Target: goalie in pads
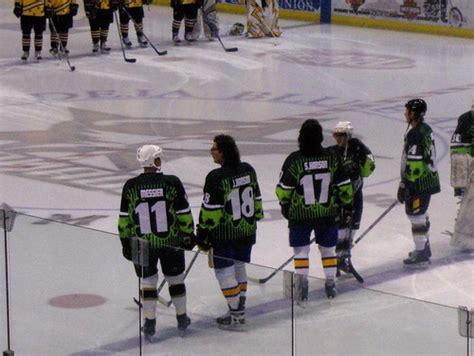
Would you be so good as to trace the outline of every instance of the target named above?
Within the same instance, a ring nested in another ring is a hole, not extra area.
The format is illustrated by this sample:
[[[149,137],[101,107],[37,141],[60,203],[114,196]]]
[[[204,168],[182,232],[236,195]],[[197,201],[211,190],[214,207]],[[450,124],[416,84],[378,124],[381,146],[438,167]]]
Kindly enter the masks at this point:
[[[281,30],[278,24],[279,12],[278,0],[246,0],[247,14],[247,38],[261,38],[265,36],[272,37],[280,37],[281,33]]]
[[[474,221],[472,218],[472,211],[474,207],[474,105],[474,99],[471,110],[463,114],[459,117],[456,129],[452,136],[450,149],[451,157],[451,184],[455,192],[455,196],[461,197],[461,204],[455,224],[454,232],[452,237],[451,244],[460,247],[470,249],[474,249]]]

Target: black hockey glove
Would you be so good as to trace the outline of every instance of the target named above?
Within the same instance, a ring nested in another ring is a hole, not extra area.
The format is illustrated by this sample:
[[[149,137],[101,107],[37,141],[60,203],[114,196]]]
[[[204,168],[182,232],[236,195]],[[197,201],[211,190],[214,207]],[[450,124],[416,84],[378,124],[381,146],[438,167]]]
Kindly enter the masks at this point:
[[[75,16],[77,15],[78,11],[78,9],[79,5],[75,3],[71,3],[70,6],[70,15],[74,17]]]
[[[353,211],[352,207],[348,206],[349,207],[343,207],[342,215],[341,218],[341,222],[345,225],[349,226],[351,224],[353,215]]]
[[[212,247],[211,238],[209,231],[210,230],[199,228],[198,226],[197,231],[196,238],[196,242],[198,246],[201,251],[206,252]]]
[[[143,5],[150,5],[151,1],[152,0],[142,0]]]
[[[47,18],[51,18],[54,14],[54,9],[50,7],[45,7],[44,9],[45,13],[45,17]]]
[[[290,208],[289,204],[280,204],[281,209],[281,213],[284,218],[288,220],[289,212],[289,206]]]
[[[19,18],[22,14],[22,5],[18,3],[15,3],[14,6],[13,12],[16,17]]]
[[[181,245],[182,248],[186,250],[191,250],[195,247],[197,243],[197,238],[193,231],[192,233],[187,236],[185,236],[183,237],[183,241]]]
[[[131,241],[131,239],[129,238],[123,238],[121,239],[122,247],[122,253],[125,259],[132,261]]]
[[[405,182],[403,182],[403,181],[399,183],[399,185],[397,193],[397,200],[402,204],[406,202],[409,198],[409,190]]]
[[[457,197],[462,197],[464,193],[464,188],[454,188],[454,196]]]

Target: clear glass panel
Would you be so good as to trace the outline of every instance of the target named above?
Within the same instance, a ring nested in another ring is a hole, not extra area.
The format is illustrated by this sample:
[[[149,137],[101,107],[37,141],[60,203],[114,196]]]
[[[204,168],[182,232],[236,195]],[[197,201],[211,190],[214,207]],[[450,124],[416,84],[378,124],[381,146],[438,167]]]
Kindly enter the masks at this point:
[[[5,266],[5,230],[2,228],[0,228],[0,234],[1,232],[0,241],[0,303],[0,351],[7,350],[8,343],[7,340],[7,321],[6,298],[6,289]],[[0,211],[0,219],[2,219],[2,211]]]
[[[187,292],[187,310],[192,322],[186,333],[184,338],[179,336],[174,306],[167,307],[159,303],[157,310],[157,322],[156,333],[151,342],[144,342],[144,354],[148,355],[159,354],[171,354],[182,355],[186,354],[205,355],[225,354],[264,355],[291,354],[291,302],[282,295],[282,273],[278,273],[269,281],[263,285],[251,283],[248,284],[245,319],[246,323],[245,332],[232,332],[219,329],[215,320],[219,316],[225,314],[228,309],[213,270],[208,265],[208,255],[200,253],[197,258],[185,281]],[[252,276],[265,276],[271,274],[274,270],[253,265],[247,265],[247,275]],[[159,294],[167,300],[171,300],[166,286]],[[193,258],[196,252],[186,251],[187,266]]]
[[[140,340],[139,308],[133,299],[138,297],[139,283],[131,263],[122,258],[121,246],[117,235],[67,225],[18,214],[14,229],[9,235],[11,330],[11,349],[22,355],[63,354],[79,355],[90,354],[117,354],[140,355],[140,341],[142,354],[200,354],[291,355],[294,347],[297,355],[328,354],[365,354],[404,355],[466,355],[468,346],[466,338],[459,337],[457,309],[382,293],[364,288],[354,280],[345,280],[338,283],[338,296],[330,301],[326,298],[323,279],[309,278],[309,300],[305,307],[291,302],[291,273],[250,264],[246,265],[249,281],[246,306],[246,332],[221,331],[214,320],[228,310],[213,269],[209,268],[207,254],[199,254],[186,279],[187,297],[187,312],[193,321],[183,338],[178,331],[174,305],[158,304],[156,334],[152,341]],[[2,349],[6,349],[5,280],[4,273],[0,278],[1,322],[0,326]],[[159,295],[166,301],[171,300],[166,284]],[[196,252],[186,251],[187,266],[192,260]],[[2,265],[4,263],[3,242],[0,248]],[[160,271],[159,285],[163,278]]]
[[[296,335],[297,354],[355,354],[414,355],[463,355],[466,351],[465,341],[458,334],[456,309],[444,306],[387,294],[363,288],[359,283],[354,280],[339,282],[337,286],[338,294],[334,300],[328,300],[325,294],[324,280],[309,278],[309,302],[304,310],[297,306]]]
[[[9,239],[10,247],[10,284],[12,331],[12,349],[19,355],[90,354],[123,352],[133,354],[138,344],[138,314],[132,298],[137,292],[137,280],[130,272],[130,265],[122,257],[120,244],[116,235],[38,219],[30,216],[18,215]]]

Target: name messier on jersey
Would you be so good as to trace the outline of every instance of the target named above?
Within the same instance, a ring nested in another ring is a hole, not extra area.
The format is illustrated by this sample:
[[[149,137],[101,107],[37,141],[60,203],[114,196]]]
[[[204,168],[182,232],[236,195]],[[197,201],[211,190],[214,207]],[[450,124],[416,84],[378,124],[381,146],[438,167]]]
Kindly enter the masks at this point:
[[[163,197],[163,190],[162,188],[158,188],[156,189],[141,189],[140,192],[140,197],[143,198],[148,198]]]
[[[240,187],[240,186],[247,185],[251,183],[251,179],[249,175],[241,177],[232,179],[233,184],[233,188]]]
[[[319,169],[327,169],[328,167],[328,162],[325,160],[321,161],[318,161],[304,162],[304,169],[307,171]]]

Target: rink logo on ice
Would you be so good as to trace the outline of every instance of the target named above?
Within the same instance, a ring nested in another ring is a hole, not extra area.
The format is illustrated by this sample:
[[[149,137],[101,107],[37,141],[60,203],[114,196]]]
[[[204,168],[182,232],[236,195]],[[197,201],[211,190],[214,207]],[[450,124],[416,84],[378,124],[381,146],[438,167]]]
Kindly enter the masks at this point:
[[[398,56],[361,52],[341,50],[312,49],[302,50],[289,53],[281,53],[277,55],[279,59],[291,63],[307,65],[329,67],[351,68],[377,70],[407,69],[415,67],[416,63],[413,59]]]

